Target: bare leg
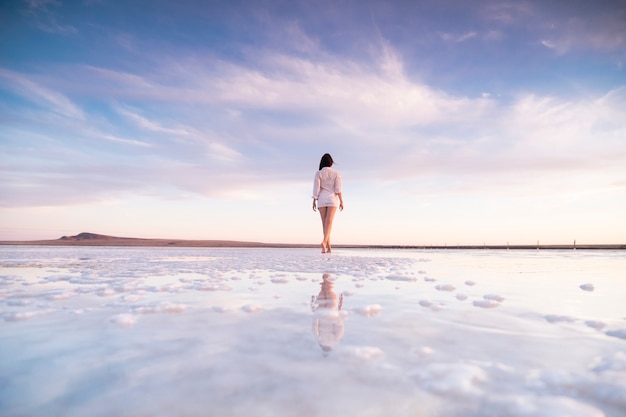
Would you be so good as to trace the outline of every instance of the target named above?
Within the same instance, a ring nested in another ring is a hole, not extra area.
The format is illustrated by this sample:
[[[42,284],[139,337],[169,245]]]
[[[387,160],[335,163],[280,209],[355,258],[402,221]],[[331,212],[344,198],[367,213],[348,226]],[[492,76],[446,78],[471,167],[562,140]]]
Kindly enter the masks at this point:
[[[330,237],[332,226],[333,221],[337,208],[335,207],[320,207],[319,209],[323,225],[324,239],[322,243],[322,253],[331,252]]]
[[[319,207],[318,209],[320,214],[323,228],[323,231],[324,239],[321,244],[322,249],[321,253],[326,253],[326,244],[325,240],[327,232],[327,228],[325,219],[327,214],[327,211],[328,207]]]

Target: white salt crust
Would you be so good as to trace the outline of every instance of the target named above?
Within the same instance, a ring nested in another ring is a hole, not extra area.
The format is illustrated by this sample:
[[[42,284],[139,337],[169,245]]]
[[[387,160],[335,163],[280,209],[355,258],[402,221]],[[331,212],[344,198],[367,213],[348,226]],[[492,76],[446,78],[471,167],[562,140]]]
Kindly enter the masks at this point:
[[[338,249],[331,255],[321,256],[308,250],[80,248],[8,248],[0,250],[0,372],[8,377],[0,393],[0,406],[6,415],[131,416],[157,415],[163,412],[179,415],[293,415],[379,415],[441,417],[501,415],[516,417],[621,417],[626,415],[626,310],[619,295],[623,285],[624,258],[610,253],[560,253],[425,251],[351,251]]]

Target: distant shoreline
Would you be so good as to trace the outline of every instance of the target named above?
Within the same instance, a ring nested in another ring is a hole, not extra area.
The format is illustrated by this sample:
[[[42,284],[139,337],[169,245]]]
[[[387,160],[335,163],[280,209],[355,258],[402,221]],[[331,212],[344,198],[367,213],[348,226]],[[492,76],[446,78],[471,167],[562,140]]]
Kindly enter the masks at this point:
[[[49,240],[15,241],[0,241],[0,246],[104,246],[109,247],[113,246],[128,247],[187,247],[192,248],[196,247],[223,248],[316,248],[320,245],[310,244],[289,244],[220,240],[194,240],[172,239],[153,239],[118,237],[87,233],[82,233],[75,236],[64,236],[59,239]],[[571,244],[543,244],[524,245],[520,244],[478,245],[406,245],[338,244],[333,246],[337,248],[358,249],[450,249],[475,250],[479,249],[520,250],[542,249],[555,250],[571,249],[584,250],[626,250],[626,244]]]

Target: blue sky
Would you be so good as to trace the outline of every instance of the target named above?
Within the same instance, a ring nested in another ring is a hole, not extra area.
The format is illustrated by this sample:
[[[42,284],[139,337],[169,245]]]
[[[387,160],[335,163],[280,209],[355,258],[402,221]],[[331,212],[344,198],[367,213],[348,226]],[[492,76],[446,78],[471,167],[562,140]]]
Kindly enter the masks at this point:
[[[28,0],[0,5],[0,239],[46,239],[87,231],[120,236],[239,240],[312,244],[321,239],[321,222],[309,205],[313,176],[322,153],[331,152],[343,177],[345,210],[335,218],[334,243],[394,244],[571,243],[626,243],[626,6],[621,1],[437,1],[98,1]]]

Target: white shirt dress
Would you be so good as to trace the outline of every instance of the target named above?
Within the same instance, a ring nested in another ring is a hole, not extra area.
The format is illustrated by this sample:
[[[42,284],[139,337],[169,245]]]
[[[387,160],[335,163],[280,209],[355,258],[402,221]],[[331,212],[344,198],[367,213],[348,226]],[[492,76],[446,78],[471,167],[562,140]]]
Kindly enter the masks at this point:
[[[342,192],[342,183],[341,174],[330,167],[325,167],[316,172],[313,187],[313,198],[318,200],[317,207],[338,207],[340,203],[338,194]]]

